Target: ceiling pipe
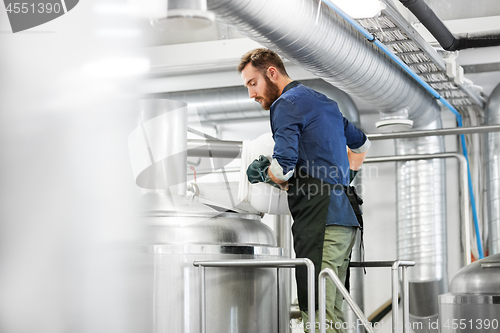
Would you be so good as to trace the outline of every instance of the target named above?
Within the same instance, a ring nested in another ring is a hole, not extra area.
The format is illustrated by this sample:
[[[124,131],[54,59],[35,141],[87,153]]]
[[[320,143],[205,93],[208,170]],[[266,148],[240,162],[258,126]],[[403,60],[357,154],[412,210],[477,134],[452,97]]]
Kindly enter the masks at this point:
[[[187,102],[190,109],[188,117],[189,121],[200,121],[201,123],[212,122],[237,121],[269,119],[269,112],[262,109],[262,106],[249,97],[247,89],[243,85],[240,87],[218,88],[179,92],[154,94],[154,98],[162,98]],[[348,120],[356,126],[360,128],[360,119],[359,112],[352,98],[340,89],[320,79],[302,80],[300,82],[305,85],[324,94],[329,98],[337,102],[342,113]]]
[[[366,134],[366,135],[371,141],[396,139],[425,137],[430,136],[440,136],[464,134],[485,133],[491,133],[500,132],[500,125],[490,125],[488,126],[462,127],[456,128],[447,128],[436,130],[421,130],[401,132]],[[234,150],[233,154],[239,155],[241,153],[242,141],[210,140],[214,138],[207,137],[208,141],[202,141],[191,139],[188,140],[188,149],[198,147],[196,146],[203,142],[209,145],[213,144],[215,148],[219,144],[224,143],[229,149]],[[219,152],[215,149],[213,154],[224,154],[224,152]],[[187,156],[195,156],[196,150],[192,150],[193,154]],[[225,157],[221,155],[212,157]]]
[[[458,38],[455,37],[426,3],[422,0],[399,0],[403,5],[408,8],[436,39],[443,48],[448,51],[463,50],[461,49],[474,48],[496,46],[500,46],[500,35],[491,32],[472,35],[465,34]]]
[[[244,1],[226,0],[208,0],[208,9],[216,13],[216,18],[264,46],[275,51],[286,58],[342,90],[351,96],[359,98],[385,114],[392,115],[407,109],[409,119],[413,120],[416,127],[427,126],[439,117],[439,108],[435,100],[418,84],[410,79],[409,75],[401,71],[392,60],[371,44],[367,43],[363,35],[355,30],[338,15],[322,3],[319,16],[318,14],[318,2],[302,0],[277,1],[257,0]]]
[[[192,157],[215,158],[226,158],[231,159],[240,158],[243,144],[242,142],[235,141],[213,140],[201,140],[191,139],[187,141],[187,156]]]
[[[366,134],[366,135],[371,141],[392,139],[407,138],[414,138],[428,136],[434,136],[457,135],[466,134],[483,133],[487,133],[500,132],[500,125],[488,125],[486,126],[463,127],[451,128],[446,128],[434,130],[420,130],[399,132]]]

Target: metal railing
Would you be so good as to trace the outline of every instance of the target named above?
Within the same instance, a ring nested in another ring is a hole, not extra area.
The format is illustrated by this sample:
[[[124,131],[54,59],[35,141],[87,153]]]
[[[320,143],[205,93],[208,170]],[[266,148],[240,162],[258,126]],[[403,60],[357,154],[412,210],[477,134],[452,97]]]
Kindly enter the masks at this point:
[[[391,276],[392,294],[392,332],[398,333],[398,297],[399,267],[402,267],[403,293],[402,297],[403,303],[403,333],[409,333],[410,324],[409,323],[409,286],[407,276],[407,267],[416,265],[414,261],[407,261],[397,260],[395,261],[379,261],[357,262],[351,262],[350,267],[391,267],[392,272]],[[326,268],[320,272],[319,279],[319,321],[320,333],[326,333],[326,278],[328,277],[332,280],[336,287],[341,293],[346,301],[363,324],[369,333],[374,333],[373,329],[361,310],[354,301],[345,287],[333,270]]]
[[[401,155],[391,156],[369,157],[365,159],[364,164],[386,162],[397,162],[421,160],[426,160],[438,158],[454,158],[458,159],[459,173],[460,217],[461,221],[461,225],[463,225],[465,234],[464,257],[464,265],[467,265],[471,263],[470,248],[471,232],[470,223],[470,213],[468,185],[468,174],[467,161],[463,155],[456,153],[436,153],[434,154],[423,154]]]
[[[336,287],[341,293],[344,298],[356,315],[362,322],[366,329],[370,333],[374,333],[373,329],[360,308],[352,298],[340,279],[338,277],[333,270],[329,268],[325,268],[320,272],[319,277],[319,321],[319,325],[320,333],[326,333],[326,278],[328,277],[332,280]],[[334,322],[329,324],[334,325]]]
[[[201,333],[206,333],[206,311],[205,278],[205,267],[270,267],[277,268],[278,298],[278,328],[279,326],[279,306],[280,308],[279,299],[279,268],[291,268],[296,266],[305,265],[307,269],[308,299],[308,307],[310,330],[311,333],[315,333],[315,280],[314,282],[315,270],[314,265],[312,261],[306,258],[297,258],[299,259],[267,260],[246,259],[232,260],[210,261],[194,261],[193,265],[200,268],[200,289]]]

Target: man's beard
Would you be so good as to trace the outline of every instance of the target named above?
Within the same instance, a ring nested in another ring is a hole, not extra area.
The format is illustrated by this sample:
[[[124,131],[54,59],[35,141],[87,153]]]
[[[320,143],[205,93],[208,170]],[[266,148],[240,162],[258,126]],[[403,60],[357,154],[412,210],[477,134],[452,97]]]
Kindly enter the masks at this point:
[[[254,99],[259,102],[264,110],[269,110],[271,106],[280,96],[280,91],[277,85],[270,80],[267,76],[264,76],[264,77],[266,84],[266,88],[264,93],[263,96],[257,97]]]

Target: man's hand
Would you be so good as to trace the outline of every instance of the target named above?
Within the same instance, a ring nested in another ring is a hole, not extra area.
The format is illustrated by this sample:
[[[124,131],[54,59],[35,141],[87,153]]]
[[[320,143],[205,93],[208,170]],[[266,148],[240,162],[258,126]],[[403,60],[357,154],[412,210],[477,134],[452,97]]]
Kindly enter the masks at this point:
[[[247,177],[250,183],[254,184],[255,183],[262,182],[267,183],[282,190],[287,190],[287,182],[280,181],[280,180],[275,178],[270,171],[269,167],[271,163],[268,158],[263,155],[259,155],[259,159],[256,159],[251,163],[247,169]]]
[[[352,150],[348,148],[347,152],[350,168],[351,170],[358,171],[360,168],[365,158],[367,153],[366,151],[362,153],[355,153],[351,151]]]
[[[278,185],[279,185],[282,190],[287,191],[288,191],[288,181],[284,181],[277,178],[274,175],[271,171],[272,170],[268,169],[268,174],[271,180]]]

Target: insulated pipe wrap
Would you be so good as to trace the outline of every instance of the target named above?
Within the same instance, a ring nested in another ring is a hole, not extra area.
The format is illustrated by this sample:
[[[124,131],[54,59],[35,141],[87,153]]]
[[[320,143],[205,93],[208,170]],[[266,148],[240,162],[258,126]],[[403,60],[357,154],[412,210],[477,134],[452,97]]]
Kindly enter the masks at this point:
[[[487,197],[489,240],[489,255],[500,253],[500,133],[486,133],[486,149],[487,153],[486,170],[486,185]],[[491,125],[500,124],[500,84],[498,84],[491,94],[486,107],[485,121],[487,125]]]
[[[426,91],[398,67],[384,54],[366,41],[364,37],[325,5],[321,3],[321,13],[315,25],[318,2],[307,0],[271,1],[263,0],[238,1],[232,0],[208,0],[208,8],[216,14],[217,19],[233,27],[241,33],[284,56],[352,96],[358,97],[386,114],[404,109],[408,110],[409,118],[413,120],[416,127],[426,126],[438,117],[438,105]]]
[[[397,250],[399,259],[415,261],[417,265],[408,271],[408,277],[410,285],[410,314],[412,322],[422,322],[425,328],[427,320],[436,320],[438,313],[438,295],[447,292],[447,252],[446,229],[446,186],[445,161],[441,159],[397,162],[397,229],[398,239]],[[444,149],[444,137],[423,137],[414,139],[396,139],[396,155],[443,153]],[[422,129],[433,129],[442,128],[441,121],[439,120]]]
[[[219,88],[198,90],[192,91],[154,94],[154,98],[158,98],[182,101],[188,103],[189,109],[189,115],[191,120],[197,120],[199,115],[199,121],[215,121],[233,119],[231,120],[259,117],[269,117],[269,111],[263,110],[261,105],[249,97],[247,89],[242,86],[241,87]],[[346,93],[321,79],[315,79],[313,80],[300,80],[302,84],[322,93],[331,99],[337,102],[342,113],[348,120],[356,126],[360,128],[360,121],[359,112],[353,100]]]
[[[397,179],[397,203],[398,259],[415,261],[417,265],[409,271],[409,280],[425,281],[444,278],[446,269],[446,247],[445,224],[446,219],[445,172],[445,162],[441,159],[416,161],[398,162]],[[397,150],[397,155],[418,154],[429,154],[443,152],[443,149],[436,149],[437,143],[443,139],[435,136],[415,139],[398,139]]]
[[[210,120],[215,121],[223,119],[234,119],[259,116],[265,117],[269,117],[269,112],[262,109],[261,105],[250,98],[246,89],[243,87],[236,87],[209,89],[181,92],[155,94],[154,97],[165,98],[183,101],[188,103],[189,109],[188,114],[191,119],[197,115],[201,121],[206,120]]]
[[[416,261],[416,266],[408,272],[409,281],[426,281],[442,279],[446,277],[446,263],[447,251],[445,230],[446,226],[446,206],[445,161],[441,159],[398,162],[397,173],[397,203],[398,259]],[[424,137],[413,139],[396,139],[396,155],[443,153],[444,149],[444,139],[440,137]],[[425,129],[442,128],[440,121],[430,125]]]

